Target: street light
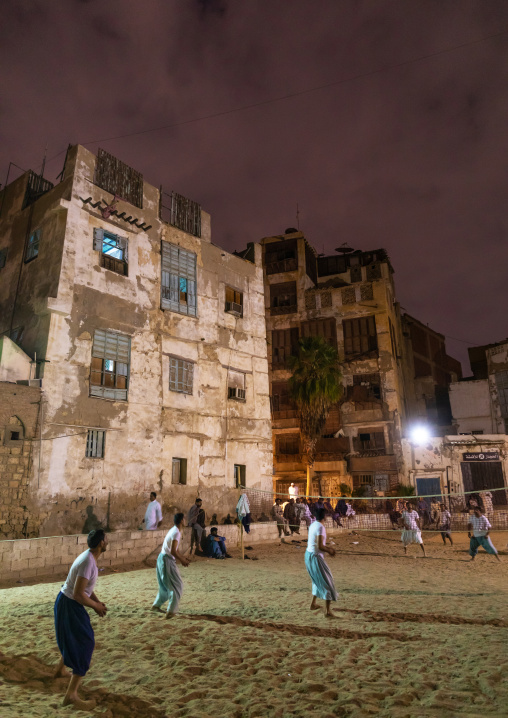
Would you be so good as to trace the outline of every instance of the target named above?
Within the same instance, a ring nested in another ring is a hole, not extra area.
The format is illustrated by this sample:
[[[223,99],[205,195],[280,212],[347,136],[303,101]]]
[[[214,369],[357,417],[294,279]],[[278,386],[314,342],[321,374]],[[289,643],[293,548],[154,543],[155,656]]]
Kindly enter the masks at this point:
[[[425,425],[421,424],[420,425],[416,425],[411,429],[410,434],[411,441],[416,445],[422,445],[429,441],[431,437],[430,429]]]

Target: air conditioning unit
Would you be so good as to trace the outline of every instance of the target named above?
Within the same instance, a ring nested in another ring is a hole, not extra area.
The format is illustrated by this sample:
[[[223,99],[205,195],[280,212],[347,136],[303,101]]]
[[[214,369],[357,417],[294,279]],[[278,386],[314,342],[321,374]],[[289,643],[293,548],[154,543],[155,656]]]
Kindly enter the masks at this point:
[[[236,399],[241,400],[245,400],[245,390],[243,389],[238,388],[234,387],[228,387],[228,398]]]
[[[225,309],[225,311],[234,315],[238,317],[242,317],[243,313],[243,309],[242,305],[234,302],[226,302]]]
[[[32,379],[28,381],[28,386],[39,387],[39,389],[42,385],[42,379]]]

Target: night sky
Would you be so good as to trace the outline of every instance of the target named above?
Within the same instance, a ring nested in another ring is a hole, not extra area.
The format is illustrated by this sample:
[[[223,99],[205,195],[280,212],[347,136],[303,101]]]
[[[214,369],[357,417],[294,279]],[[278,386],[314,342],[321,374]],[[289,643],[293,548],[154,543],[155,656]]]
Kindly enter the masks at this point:
[[[48,145],[47,178],[54,181],[62,166],[67,143],[82,143],[95,152],[99,145],[142,172],[147,182],[173,189],[199,202],[212,216],[212,241],[231,251],[295,225],[297,201],[300,209],[300,227],[319,252],[330,253],[344,241],[356,249],[387,248],[394,267],[398,299],[406,311],[448,336],[447,351],[461,360],[468,375],[467,345],[499,341],[508,335],[507,229],[508,1],[498,0],[9,0],[2,4],[0,53],[3,68],[0,97],[0,180],[3,184],[10,160],[25,169],[37,169]],[[259,103],[265,104],[194,122],[187,121]],[[178,126],[116,139],[107,139],[168,125]]]

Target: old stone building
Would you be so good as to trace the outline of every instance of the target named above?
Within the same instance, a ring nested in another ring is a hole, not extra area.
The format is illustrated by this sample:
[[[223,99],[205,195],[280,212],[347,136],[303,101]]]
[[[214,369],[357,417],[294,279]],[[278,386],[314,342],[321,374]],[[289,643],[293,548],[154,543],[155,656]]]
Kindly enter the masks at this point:
[[[299,337],[322,336],[338,350],[343,372],[344,398],[332,409],[317,448],[313,485],[313,492],[337,496],[342,482],[356,489],[387,491],[399,481],[401,422],[404,410],[404,390],[401,349],[400,311],[395,296],[392,267],[385,250],[340,252],[336,255],[319,257],[302,232],[289,228],[284,234],[265,238],[261,242],[265,283],[265,301],[271,389],[274,460],[274,489],[285,492],[290,482],[298,483],[301,494],[305,489],[305,468],[301,456],[297,413],[289,398],[287,358],[297,352]]]
[[[60,184],[54,186],[31,171],[22,175],[0,193],[0,331],[35,361],[42,388],[41,432],[42,440],[37,478],[32,467],[29,489],[41,516],[36,531],[43,535],[81,531],[99,522],[110,528],[135,527],[141,522],[150,489],[160,492],[167,520],[174,508],[187,509],[199,491],[208,514],[232,512],[238,497],[237,485],[271,489],[272,453],[261,247],[255,247],[248,260],[229,254],[211,242],[210,216],[195,203],[175,193],[167,194],[144,181],[139,173],[100,149],[97,157],[79,145],[68,150]]]

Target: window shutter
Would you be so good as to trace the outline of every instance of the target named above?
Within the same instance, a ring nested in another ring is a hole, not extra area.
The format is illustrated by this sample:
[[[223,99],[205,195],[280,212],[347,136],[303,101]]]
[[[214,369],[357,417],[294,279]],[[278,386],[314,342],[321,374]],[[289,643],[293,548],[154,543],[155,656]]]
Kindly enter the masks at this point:
[[[101,228],[94,228],[94,232],[93,247],[94,251],[102,252],[102,246],[104,235],[104,230]]]

